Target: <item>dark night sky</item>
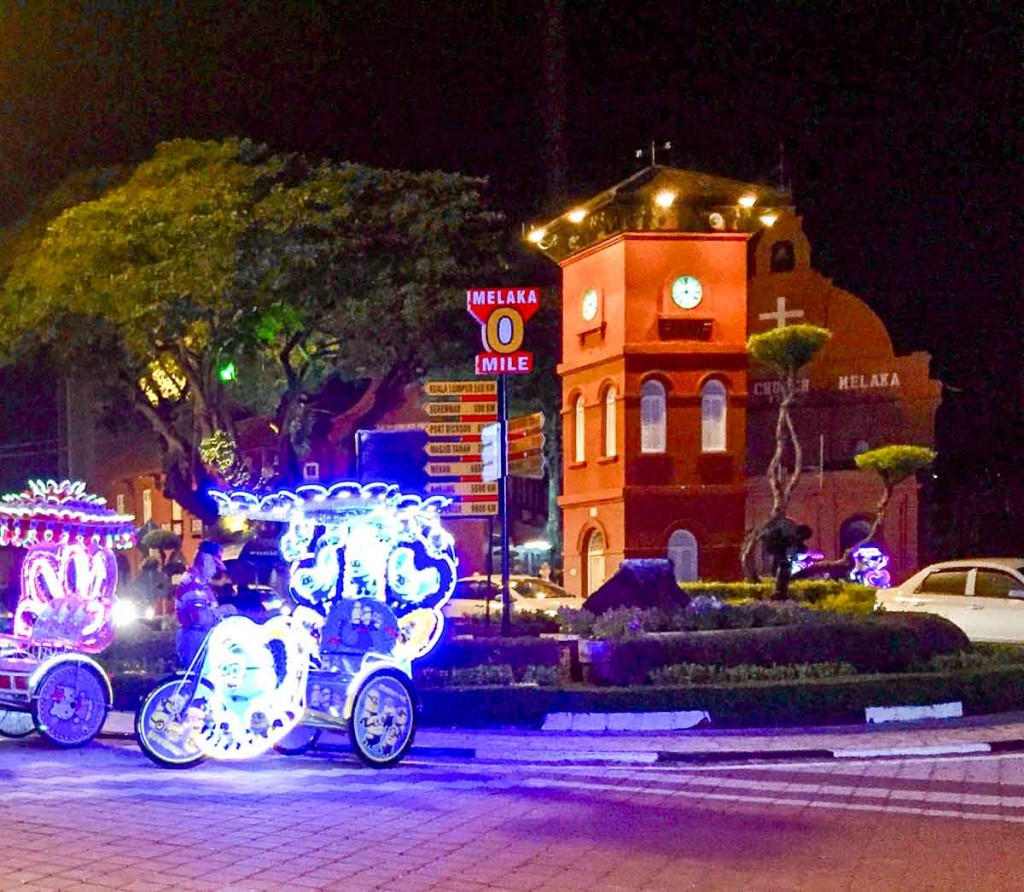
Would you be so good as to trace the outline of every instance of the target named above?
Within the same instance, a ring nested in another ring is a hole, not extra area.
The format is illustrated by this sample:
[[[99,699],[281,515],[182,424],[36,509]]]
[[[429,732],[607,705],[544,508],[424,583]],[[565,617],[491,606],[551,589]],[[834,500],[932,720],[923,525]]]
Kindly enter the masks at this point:
[[[1020,202],[1020,19],[1008,3],[657,3],[565,0],[563,28],[567,200],[612,185],[642,166],[633,152],[653,139],[674,144],[658,161],[742,179],[777,181],[780,149],[821,270],[878,308],[902,347],[931,349],[945,378],[960,382],[997,337],[1010,354],[1020,346],[1019,324],[1005,321],[1020,298],[1015,230]],[[60,175],[93,163],[144,159],[161,138],[242,135],[293,149],[386,167],[437,168],[489,175],[513,222],[525,222],[552,209],[547,193],[551,95],[543,89],[545,13],[557,0],[517,3],[460,0],[355,2],[112,0],[0,0],[0,161],[8,178],[0,216],[10,220]]]

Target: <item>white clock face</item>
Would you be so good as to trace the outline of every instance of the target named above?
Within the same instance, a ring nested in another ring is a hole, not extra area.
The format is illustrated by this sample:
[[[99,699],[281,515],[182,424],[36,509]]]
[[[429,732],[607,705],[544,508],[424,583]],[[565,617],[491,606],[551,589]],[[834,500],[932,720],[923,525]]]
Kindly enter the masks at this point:
[[[583,294],[581,308],[582,315],[585,321],[593,321],[597,315],[599,304],[599,296],[598,291],[594,288],[588,288]]]
[[[695,276],[684,275],[677,278],[673,283],[671,289],[671,296],[674,303],[682,309],[693,309],[701,302],[703,291],[702,284]]]

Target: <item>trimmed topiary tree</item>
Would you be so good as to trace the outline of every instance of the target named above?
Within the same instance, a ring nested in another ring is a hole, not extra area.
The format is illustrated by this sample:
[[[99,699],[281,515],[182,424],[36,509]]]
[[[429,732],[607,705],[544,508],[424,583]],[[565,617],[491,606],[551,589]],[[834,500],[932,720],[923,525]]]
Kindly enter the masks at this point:
[[[170,556],[182,547],[182,539],[180,535],[166,529],[153,529],[144,535],[140,544],[144,549],[157,551],[160,557],[160,569],[164,570]]]
[[[766,521],[750,530],[745,539],[741,555],[744,572],[750,579],[758,578],[749,560],[754,547],[774,531],[779,532],[771,537],[776,577],[775,599],[785,599],[788,593],[789,567],[786,531],[791,524],[786,515],[793,492],[803,470],[802,450],[792,417],[791,410],[798,397],[798,373],[820,353],[831,337],[831,331],[817,326],[804,324],[789,326],[750,336],[746,351],[756,361],[767,366],[777,374],[780,385],[780,400],[775,432],[775,448],[766,472],[772,497],[771,515]]]
[[[799,577],[829,575],[838,572],[845,576],[851,568],[853,552],[873,539],[882,525],[895,488],[905,480],[931,465],[936,457],[935,451],[927,447],[897,444],[885,446],[863,452],[854,458],[859,469],[873,471],[879,476],[883,489],[875,510],[875,516],[870,528],[860,540],[848,547],[840,557],[833,561],[821,561],[811,565],[800,572]]]

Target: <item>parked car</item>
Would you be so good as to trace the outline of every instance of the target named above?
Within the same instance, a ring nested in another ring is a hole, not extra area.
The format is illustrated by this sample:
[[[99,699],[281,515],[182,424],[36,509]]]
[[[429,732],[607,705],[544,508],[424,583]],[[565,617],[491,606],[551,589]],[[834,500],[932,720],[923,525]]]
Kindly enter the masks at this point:
[[[889,611],[933,613],[944,617],[960,627],[972,641],[1024,644],[1024,558],[971,558],[935,563],[917,572],[900,585],[877,591],[875,605]]]
[[[451,619],[462,619],[489,615],[500,620],[502,608],[500,575],[491,576],[475,575],[458,579],[452,596],[443,609],[445,616]],[[515,575],[510,577],[509,584],[513,611],[539,611],[555,616],[561,607],[578,609],[582,607],[584,599],[576,596],[554,583],[537,577]]]

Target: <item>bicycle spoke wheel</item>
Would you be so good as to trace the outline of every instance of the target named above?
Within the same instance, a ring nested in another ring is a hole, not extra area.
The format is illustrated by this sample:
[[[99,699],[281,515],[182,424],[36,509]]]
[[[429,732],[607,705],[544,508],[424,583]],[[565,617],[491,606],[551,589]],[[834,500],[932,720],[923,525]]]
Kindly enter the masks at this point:
[[[81,746],[92,740],[102,727],[106,719],[108,706],[106,685],[98,670],[90,664],[71,659],[58,662],[45,672],[33,692],[32,714],[36,729],[49,741],[58,746],[68,748]]]
[[[194,680],[173,679],[164,682],[150,693],[137,711],[135,723],[136,736],[140,747],[149,759],[161,767],[172,768],[189,768],[202,761],[204,756],[197,742],[197,736],[204,720],[204,715],[192,706],[196,686]]]
[[[403,757],[412,743],[415,731],[415,702],[410,680],[397,670],[385,669],[370,675],[362,684],[357,694],[349,722],[349,734],[353,749],[363,762],[375,768],[392,767]]]
[[[22,738],[27,736],[35,730],[35,724],[31,713],[11,710],[0,709],[0,736],[11,738]]]

